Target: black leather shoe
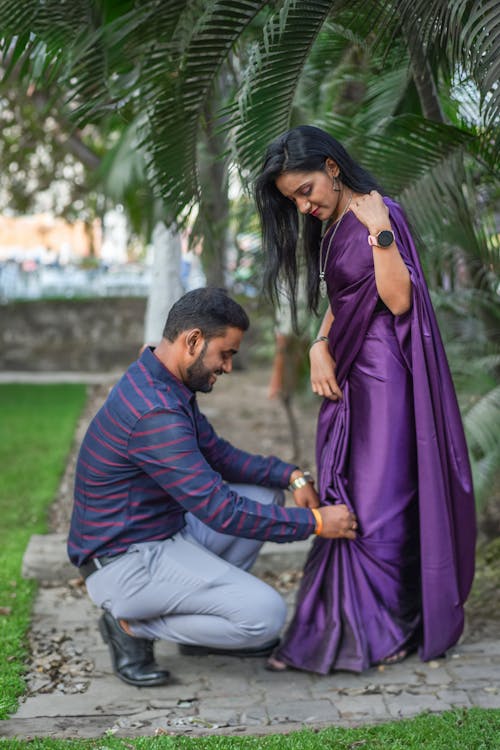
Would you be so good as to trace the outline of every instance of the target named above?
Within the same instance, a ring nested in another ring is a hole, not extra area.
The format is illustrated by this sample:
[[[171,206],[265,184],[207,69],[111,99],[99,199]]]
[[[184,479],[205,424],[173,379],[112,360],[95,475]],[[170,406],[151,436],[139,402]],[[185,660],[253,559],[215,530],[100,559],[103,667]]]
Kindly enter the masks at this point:
[[[185,644],[179,644],[179,650],[181,654],[186,655],[198,656],[211,655],[220,655],[238,657],[242,658],[249,657],[264,657],[270,655],[279,643],[279,638],[270,643],[255,648],[239,649],[226,649],[204,646]]]
[[[160,669],[154,659],[153,646],[153,640],[138,638],[128,635],[121,627],[116,619],[112,617],[109,613],[105,612],[99,620],[99,629],[105,643],[109,646],[114,673],[125,682],[137,686],[157,686],[167,684],[170,680],[170,672]]]

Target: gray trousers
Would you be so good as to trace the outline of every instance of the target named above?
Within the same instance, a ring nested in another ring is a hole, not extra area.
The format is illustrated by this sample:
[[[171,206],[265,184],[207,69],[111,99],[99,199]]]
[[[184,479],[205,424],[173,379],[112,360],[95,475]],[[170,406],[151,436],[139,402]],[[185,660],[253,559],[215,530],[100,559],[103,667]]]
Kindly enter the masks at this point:
[[[237,649],[259,647],[276,639],[284,624],[286,615],[286,604],[278,592],[247,572],[255,560],[262,545],[261,541],[241,538],[219,533],[211,529],[191,514],[186,514],[186,527],[169,539],[132,545],[124,555],[90,575],[85,582],[92,601],[118,619],[126,619],[134,635],[145,638],[166,640],[186,644]],[[231,485],[236,492],[264,504],[284,504],[284,492],[253,485]]]

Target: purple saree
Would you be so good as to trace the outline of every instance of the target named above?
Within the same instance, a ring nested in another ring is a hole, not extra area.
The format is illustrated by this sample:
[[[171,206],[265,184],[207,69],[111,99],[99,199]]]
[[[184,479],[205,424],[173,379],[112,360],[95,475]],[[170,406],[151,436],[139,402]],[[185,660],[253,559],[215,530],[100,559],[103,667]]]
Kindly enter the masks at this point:
[[[412,283],[412,310],[395,318],[379,300],[375,283],[372,251],[367,241],[368,232],[351,211],[347,213],[337,232],[325,274],[334,320],[329,336],[331,351],[337,363],[337,380],[343,392],[342,402],[324,400],[318,417],[317,458],[319,489],[323,504],[346,503],[357,515],[359,527],[356,541],[316,539],[307,560],[293,618],[275,657],[297,668],[325,674],[336,668],[360,672],[404,647],[418,647],[423,661],[439,656],[457,641],[463,629],[463,606],[472,582],[474,567],[475,527],[474,499],[466,444],[452,380],[418,256],[400,206],[385,197],[399,250],[410,272]]]

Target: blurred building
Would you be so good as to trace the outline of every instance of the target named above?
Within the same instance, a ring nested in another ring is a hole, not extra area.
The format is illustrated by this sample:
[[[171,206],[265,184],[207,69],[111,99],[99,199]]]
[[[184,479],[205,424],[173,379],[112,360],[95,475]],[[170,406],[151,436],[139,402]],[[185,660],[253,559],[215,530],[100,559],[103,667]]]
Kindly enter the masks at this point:
[[[49,214],[37,214],[39,215],[12,217],[8,216],[0,216],[0,260],[14,259],[21,263],[25,260],[36,260],[42,262],[54,262],[65,263],[92,256],[100,257],[102,245],[102,231],[100,221],[96,219],[90,226],[81,220],[71,223],[61,218],[57,218]]]

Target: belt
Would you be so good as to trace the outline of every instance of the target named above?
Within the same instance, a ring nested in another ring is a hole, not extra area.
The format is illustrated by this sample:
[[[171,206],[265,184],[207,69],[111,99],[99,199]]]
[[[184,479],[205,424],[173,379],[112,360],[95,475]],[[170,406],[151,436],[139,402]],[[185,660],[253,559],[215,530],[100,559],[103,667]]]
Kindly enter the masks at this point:
[[[79,571],[81,576],[85,579],[93,573],[105,566],[112,563],[121,557],[125,553],[112,556],[105,556],[97,558],[92,558],[86,563],[79,567]]]

